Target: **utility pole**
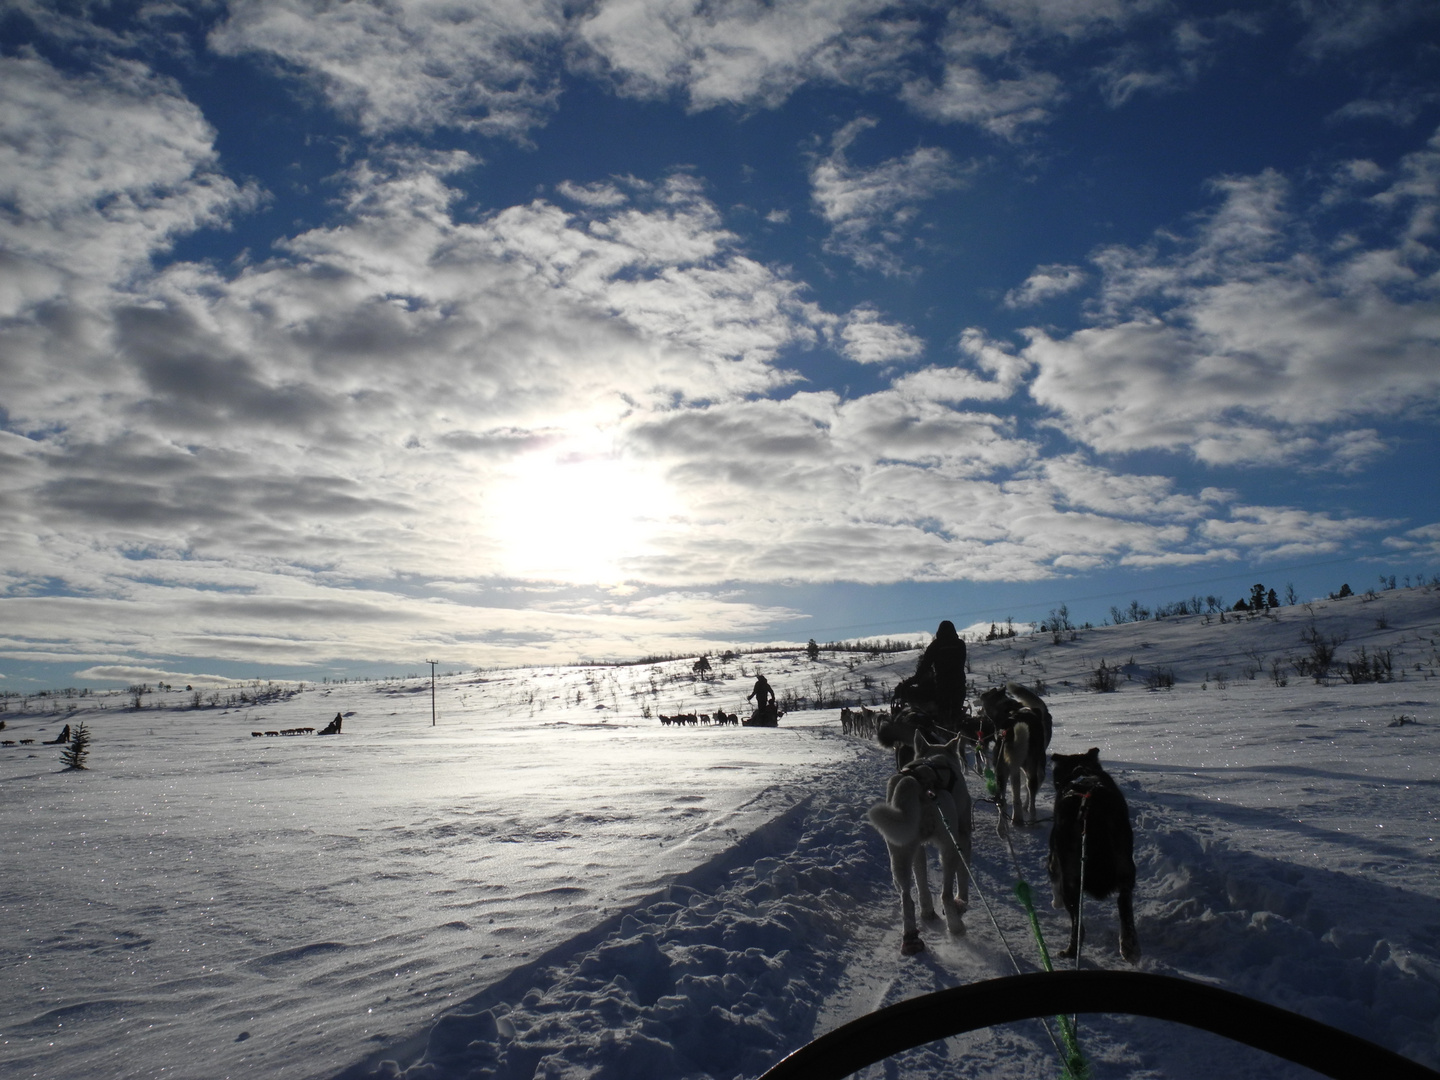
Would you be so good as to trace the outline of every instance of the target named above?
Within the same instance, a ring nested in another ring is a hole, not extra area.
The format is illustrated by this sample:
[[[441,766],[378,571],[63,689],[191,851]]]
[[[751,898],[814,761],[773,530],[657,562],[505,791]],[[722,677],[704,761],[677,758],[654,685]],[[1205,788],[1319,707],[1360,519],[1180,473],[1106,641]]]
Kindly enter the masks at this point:
[[[439,661],[435,660],[424,660],[431,668],[432,709],[432,726],[436,726],[435,687],[435,669]]]

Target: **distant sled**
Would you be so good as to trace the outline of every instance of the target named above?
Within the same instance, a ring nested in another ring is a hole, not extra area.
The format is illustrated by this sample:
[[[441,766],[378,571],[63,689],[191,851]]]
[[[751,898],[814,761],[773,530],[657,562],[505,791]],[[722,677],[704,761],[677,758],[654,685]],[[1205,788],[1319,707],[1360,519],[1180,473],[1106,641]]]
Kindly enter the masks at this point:
[[[756,709],[750,717],[741,722],[744,726],[763,727],[778,727],[778,719],[781,714],[775,704],[771,703]]]

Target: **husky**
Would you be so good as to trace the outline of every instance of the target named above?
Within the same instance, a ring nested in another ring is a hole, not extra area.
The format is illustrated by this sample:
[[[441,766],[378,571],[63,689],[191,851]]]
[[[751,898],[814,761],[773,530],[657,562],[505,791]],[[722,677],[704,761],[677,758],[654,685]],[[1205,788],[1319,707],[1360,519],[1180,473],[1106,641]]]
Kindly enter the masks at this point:
[[[1053,732],[1053,721],[1047,705],[1036,693],[1023,685],[1013,681],[1006,683],[1004,687],[996,687],[982,693],[979,698],[982,710],[993,738],[993,731],[1006,728],[1019,714],[1027,712],[1038,718],[1044,732],[1044,746],[1047,751]]]
[[[983,693],[980,698],[983,712],[993,726],[993,764],[996,780],[996,799],[1001,812],[997,826],[1003,835],[1005,828],[1004,806],[1008,786],[1011,796],[1013,825],[1035,824],[1037,820],[1036,797],[1045,775],[1046,755],[1053,728],[1050,713],[1042,699],[1023,685],[1011,682]]]
[[[908,956],[925,951],[916,920],[912,883],[918,887],[921,915],[928,920],[937,917],[929,885],[925,846],[938,848],[943,876],[941,901],[949,934],[956,936],[964,934],[963,913],[968,909],[968,867],[971,855],[972,804],[964,779],[958,738],[945,745],[933,745],[918,731],[913,738],[913,760],[889,778],[885,801],[873,804],[868,811],[868,819],[887,843],[893,878],[901,897],[903,932],[901,954]]]
[[[956,733],[938,725],[934,717],[907,706],[892,707],[890,717],[880,722],[876,731],[876,738],[884,746],[894,750],[897,773],[915,757],[914,741],[917,734],[923,734],[932,745],[952,740]],[[960,755],[963,765],[966,761],[962,742]]]
[[[1080,755],[1052,755],[1056,802],[1049,847],[1048,870],[1054,892],[1054,908],[1064,907],[1072,918],[1069,946],[1058,955],[1069,959],[1076,955],[1083,935],[1079,912],[1082,891],[1100,900],[1117,893],[1121,957],[1133,964],[1140,960],[1141,951],[1135,929],[1132,898],[1136,880],[1136,869],[1133,856],[1133,835],[1126,802],[1114,780],[1100,765],[1097,747]]]

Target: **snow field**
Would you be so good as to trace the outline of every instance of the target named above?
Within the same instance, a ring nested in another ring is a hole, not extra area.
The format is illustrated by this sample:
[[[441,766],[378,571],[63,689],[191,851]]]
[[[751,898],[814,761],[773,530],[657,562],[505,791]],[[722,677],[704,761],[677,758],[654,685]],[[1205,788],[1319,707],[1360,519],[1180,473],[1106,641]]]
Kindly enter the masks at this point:
[[[722,664],[713,683],[693,682],[686,661],[635,668],[552,669],[445,677],[438,686],[439,725],[430,727],[429,680],[324,687],[237,708],[189,710],[178,693],[129,710],[120,694],[7,712],[7,737],[41,738],[82,717],[96,734],[89,773],[61,773],[56,746],[0,749],[0,836],[7,872],[0,880],[0,1077],[685,1077],[750,1077],[817,1034],[894,1000],[1013,972],[1006,943],[1026,971],[1039,966],[991,804],[978,805],[974,868],[999,930],[974,892],[962,939],[926,926],[927,953],[899,957],[899,912],[882,843],[863,818],[891,769],[888,751],[841,735],[835,709],[792,712],[778,729],[661,728],[654,714],[741,709],[757,664],[782,695],[827,684],[860,696],[910,673],[915,657],[768,656]],[[1136,830],[1141,968],[1213,982],[1344,1028],[1440,1067],[1440,880],[1433,868],[1440,813],[1439,684],[1433,677],[1440,595],[1417,588],[1208,625],[1199,617],[971,646],[975,683],[1045,679],[1061,753],[1096,747],[1128,798]],[[1081,1016],[1080,1035],[1098,1077],[1286,1077],[1307,1074],[1191,1029],[1126,1017]],[[1054,1074],[1055,1052],[1037,1021],[923,1046],[863,1072],[864,1078],[1016,1077]],[[1279,686],[1256,656],[1296,655],[1306,627],[1393,653],[1395,682],[1322,685],[1292,675]],[[1087,902],[1086,966],[1120,967],[1113,903]],[[1011,832],[1019,868],[1044,904],[1046,828]],[[1112,695],[1084,691],[1083,678],[1104,657],[1131,677]],[[347,712],[344,736],[250,738],[250,731],[320,725]],[[1176,673],[1174,690],[1144,690],[1144,674],[1162,665]],[[1041,907],[1051,949],[1065,938],[1067,916]]]

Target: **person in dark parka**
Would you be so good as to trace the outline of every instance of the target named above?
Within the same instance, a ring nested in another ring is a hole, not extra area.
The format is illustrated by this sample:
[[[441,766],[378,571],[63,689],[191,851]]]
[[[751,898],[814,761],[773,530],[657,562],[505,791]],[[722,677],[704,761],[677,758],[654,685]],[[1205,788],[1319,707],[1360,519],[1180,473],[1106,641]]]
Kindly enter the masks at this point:
[[[758,675],[752,693],[747,695],[746,702],[755,699],[757,709],[763,709],[769,704],[773,705],[776,700],[775,695],[767,679],[762,675]]]
[[[922,684],[933,684],[936,701],[940,709],[941,723],[956,723],[962,713],[966,695],[966,646],[950,620],[940,622],[934,638],[924,651],[917,666],[915,680]]]

